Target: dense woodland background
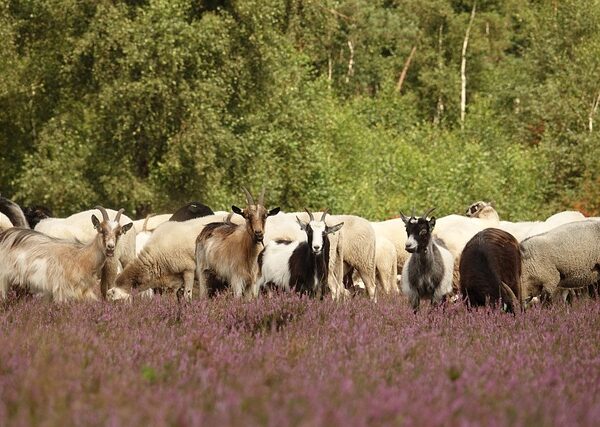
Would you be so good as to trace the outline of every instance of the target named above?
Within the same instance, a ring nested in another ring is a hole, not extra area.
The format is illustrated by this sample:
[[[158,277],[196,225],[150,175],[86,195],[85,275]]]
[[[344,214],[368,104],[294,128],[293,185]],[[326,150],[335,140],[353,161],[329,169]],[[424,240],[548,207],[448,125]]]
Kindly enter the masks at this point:
[[[600,12],[600,0],[478,0],[466,49],[466,113],[461,122],[461,55],[473,8],[473,0],[249,0],[229,1],[207,0],[106,1],[98,0],[0,0],[0,193],[24,204],[46,204],[63,215],[101,203],[111,207],[125,207],[131,216],[172,209],[189,200],[202,200],[218,210],[242,201],[241,184],[256,191],[266,184],[268,203],[289,209],[330,207],[335,212],[357,213],[377,220],[396,215],[400,209],[437,207],[440,214],[462,211],[477,199],[494,200],[501,215],[511,220],[542,217],[558,209],[577,208],[588,214],[600,214]]]

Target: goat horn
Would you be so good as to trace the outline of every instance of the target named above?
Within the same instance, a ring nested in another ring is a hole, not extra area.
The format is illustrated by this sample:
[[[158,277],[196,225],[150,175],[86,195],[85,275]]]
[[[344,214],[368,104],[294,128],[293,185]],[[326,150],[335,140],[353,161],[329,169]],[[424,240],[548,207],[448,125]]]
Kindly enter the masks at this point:
[[[522,306],[520,301],[509,286],[501,280],[501,286],[505,293],[512,304],[513,308],[513,312],[515,312],[518,306],[522,311]]]
[[[430,214],[437,208],[434,207],[430,209],[424,213],[422,217],[425,218],[427,218],[429,215]]]
[[[325,209],[323,212],[322,216],[320,220],[322,222],[324,222],[326,216],[328,212],[328,209]]]
[[[122,212],[123,213],[125,209],[124,208],[120,208],[122,209],[119,209],[115,217],[115,221],[118,225]]]
[[[312,213],[306,208],[305,209],[305,210],[308,214],[309,215],[309,219],[310,221],[314,221],[314,217]]]
[[[152,217],[156,215],[153,213],[147,215],[144,221],[142,231],[147,231],[147,226],[148,220]]]
[[[94,208],[98,210],[102,213],[103,221],[109,222],[109,217],[107,212],[105,208],[99,205]]]
[[[265,191],[265,187],[263,186],[261,193],[259,197],[258,205],[259,204],[264,206],[264,199]]]
[[[415,210],[414,206],[413,206],[411,214],[411,218],[415,217]]]
[[[247,201],[248,205],[254,205],[255,203],[253,198],[249,191],[244,187],[242,187],[243,190],[245,194]]]

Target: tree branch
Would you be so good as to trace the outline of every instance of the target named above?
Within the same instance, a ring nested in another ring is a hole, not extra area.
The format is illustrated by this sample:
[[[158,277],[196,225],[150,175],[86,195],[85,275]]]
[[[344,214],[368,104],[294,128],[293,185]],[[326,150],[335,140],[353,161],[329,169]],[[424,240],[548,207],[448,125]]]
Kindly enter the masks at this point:
[[[395,89],[396,93],[400,93],[402,87],[408,71],[410,65],[416,51],[417,47],[415,44],[412,48],[410,53],[405,63],[399,78]]]

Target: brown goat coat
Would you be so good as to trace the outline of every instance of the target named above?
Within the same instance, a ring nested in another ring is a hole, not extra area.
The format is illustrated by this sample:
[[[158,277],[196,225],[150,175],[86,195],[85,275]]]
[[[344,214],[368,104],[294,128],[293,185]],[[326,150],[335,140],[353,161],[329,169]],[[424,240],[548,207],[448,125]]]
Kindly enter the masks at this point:
[[[460,288],[468,303],[472,306],[480,306],[489,303],[495,304],[501,298],[510,311],[514,312],[519,307],[515,307],[521,299],[521,254],[518,241],[508,232],[495,228],[488,228],[476,234],[467,244],[462,253],[460,261]],[[509,287],[510,291],[502,285]]]

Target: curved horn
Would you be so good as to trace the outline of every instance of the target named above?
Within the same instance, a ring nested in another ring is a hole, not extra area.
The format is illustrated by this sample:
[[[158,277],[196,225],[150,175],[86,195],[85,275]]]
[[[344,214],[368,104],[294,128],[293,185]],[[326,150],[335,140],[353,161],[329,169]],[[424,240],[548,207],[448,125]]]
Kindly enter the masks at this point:
[[[124,212],[124,208],[120,208],[122,209],[119,209],[115,217],[114,221],[118,224],[122,213]]]
[[[147,215],[144,221],[142,231],[147,231],[147,226],[148,220],[152,217],[156,215],[153,213]]]
[[[246,198],[248,205],[254,205],[255,203],[253,198],[249,191],[244,187],[242,187],[243,190],[246,197]]]
[[[263,186],[261,193],[259,197],[258,205],[259,204],[264,206],[264,199],[265,191],[265,187]]]
[[[309,220],[312,221],[314,221],[314,217],[312,213],[305,207],[306,208],[304,208],[306,212],[307,212],[309,216]]]
[[[102,213],[103,221],[109,222],[109,217],[107,212],[105,208],[99,205],[94,208],[98,210]]]
[[[320,220],[322,222],[324,222],[326,216],[328,212],[328,208],[324,210],[322,216]]]
[[[504,292],[505,295],[500,295],[507,299],[504,301],[512,303],[513,311],[514,313],[519,307],[521,310],[524,310],[520,301],[509,286],[501,280],[501,288]]]
[[[429,215],[430,214],[437,208],[434,207],[430,209],[423,214],[422,218],[427,218]]]

